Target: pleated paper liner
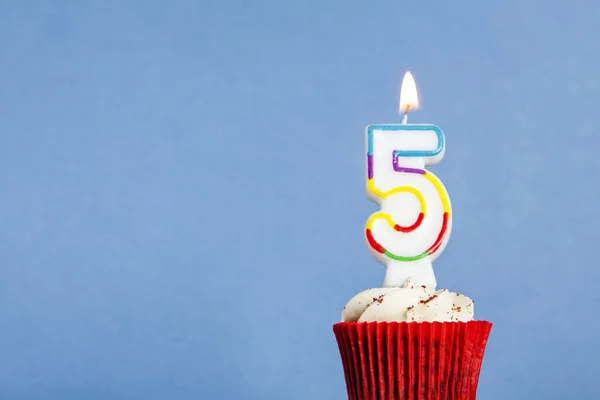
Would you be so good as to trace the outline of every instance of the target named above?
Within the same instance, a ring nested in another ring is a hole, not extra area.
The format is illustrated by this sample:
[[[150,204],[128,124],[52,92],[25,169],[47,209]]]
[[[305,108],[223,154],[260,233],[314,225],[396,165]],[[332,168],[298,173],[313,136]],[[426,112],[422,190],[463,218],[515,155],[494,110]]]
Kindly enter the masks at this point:
[[[476,393],[483,356],[492,324],[486,321],[472,321],[468,322],[405,322],[337,323],[333,328],[338,344],[342,360],[349,400],[469,400],[476,399]]]

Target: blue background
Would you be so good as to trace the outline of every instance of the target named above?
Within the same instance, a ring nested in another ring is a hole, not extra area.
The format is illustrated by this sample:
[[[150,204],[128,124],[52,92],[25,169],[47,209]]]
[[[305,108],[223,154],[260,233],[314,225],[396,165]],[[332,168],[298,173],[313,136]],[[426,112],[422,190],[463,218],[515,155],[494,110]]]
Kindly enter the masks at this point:
[[[415,74],[423,106],[409,121],[437,123],[446,133],[447,156],[435,169],[452,197],[455,220],[449,246],[435,264],[439,285],[471,296],[477,303],[476,316],[495,322],[480,380],[479,399],[595,399],[600,398],[598,322],[598,174],[600,70],[600,4],[596,1],[463,1],[443,2],[286,0],[282,1],[3,1],[0,7],[0,399],[341,399],[346,396],[341,365],[331,328],[346,301],[357,291],[382,284],[384,269],[370,257],[363,242],[363,224],[376,207],[364,196],[364,126],[370,123],[396,123],[399,86],[405,69]]]

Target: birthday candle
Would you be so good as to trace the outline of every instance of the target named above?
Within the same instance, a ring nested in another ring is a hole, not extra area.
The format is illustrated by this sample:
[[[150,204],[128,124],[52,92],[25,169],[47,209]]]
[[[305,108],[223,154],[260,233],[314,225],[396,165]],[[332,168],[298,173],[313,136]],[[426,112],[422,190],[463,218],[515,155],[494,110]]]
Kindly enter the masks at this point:
[[[367,166],[367,196],[380,205],[381,210],[371,215],[366,224],[365,234],[368,247],[375,258],[387,267],[383,286],[402,286],[409,277],[418,284],[435,289],[436,281],[432,263],[443,250],[450,236],[452,221],[451,204],[445,188],[439,179],[424,167],[436,164],[442,159],[445,149],[445,140],[441,129],[434,125],[423,124],[417,125],[407,123],[408,112],[419,107],[415,81],[408,71],[403,79],[399,109],[404,112],[403,124],[370,125],[366,127]]]

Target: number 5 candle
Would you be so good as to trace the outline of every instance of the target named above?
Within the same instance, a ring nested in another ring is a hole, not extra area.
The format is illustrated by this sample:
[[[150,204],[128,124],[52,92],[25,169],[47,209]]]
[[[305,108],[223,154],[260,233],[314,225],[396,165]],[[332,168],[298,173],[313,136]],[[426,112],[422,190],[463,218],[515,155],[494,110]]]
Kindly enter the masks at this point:
[[[375,258],[387,267],[383,287],[402,286],[409,278],[419,285],[435,289],[436,281],[432,263],[443,250],[449,238],[452,224],[451,204],[445,188],[439,179],[424,167],[436,164],[442,159],[445,149],[445,140],[442,131],[435,125],[406,124],[408,111],[419,107],[415,81],[408,71],[403,78],[400,100],[400,111],[405,113],[402,124],[370,125],[366,127],[367,166],[367,196],[380,205],[381,210],[371,215],[366,224],[365,234],[368,247]]]

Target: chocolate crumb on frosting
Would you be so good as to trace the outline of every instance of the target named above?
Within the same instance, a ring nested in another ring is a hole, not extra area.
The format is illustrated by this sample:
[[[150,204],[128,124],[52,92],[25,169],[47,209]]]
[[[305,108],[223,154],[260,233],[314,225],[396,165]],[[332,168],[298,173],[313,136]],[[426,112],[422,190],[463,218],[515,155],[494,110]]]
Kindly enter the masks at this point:
[[[435,295],[433,295],[429,298],[426,300],[420,300],[419,302],[422,304],[426,304],[431,301],[438,297],[438,296],[434,294]]]
[[[380,305],[383,301],[383,297],[385,296],[381,295],[379,297],[375,298],[374,296],[373,301],[374,302],[378,302]]]

